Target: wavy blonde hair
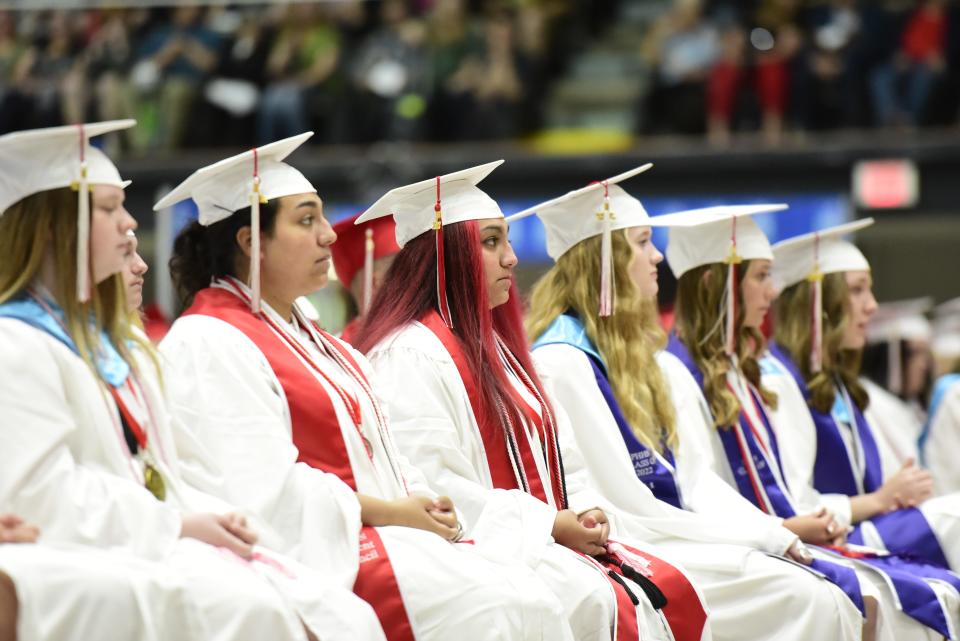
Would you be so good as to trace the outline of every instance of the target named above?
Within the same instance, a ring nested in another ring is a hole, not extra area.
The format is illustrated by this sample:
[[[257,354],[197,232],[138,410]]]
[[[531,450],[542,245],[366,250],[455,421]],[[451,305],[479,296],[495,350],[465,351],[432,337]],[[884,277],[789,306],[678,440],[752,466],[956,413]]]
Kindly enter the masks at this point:
[[[128,364],[136,368],[129,345],[136,344],[157,364],[156,351],[133,331],[126,308],[125,291],[122,276],[119,272],[95,286],[91,302],[79,303],[76,285],[77,223],[77,196],[69,187],[36,193],[23,199],[12,206],[0,217],[0,304],[23,294],[38,276],[48,251],[52,252],[55,263],[56,281],[53,294],[64,312],[66,333],[72,338],[82,359],[99,379],[99,374],[95,364],[100,345],[100,332],[105,331],[113,345]]]
[[[849,292],[844,273],[831,273],[824,276],[822,294],[823,326],[822,371],[815,374],[811,372],[809,358],[812,346],[811,309],[812,286],[810,282],[805,280],[784,289],[780,294],[775,304],[776,323],[775,340],[791,357],[800,370],[810,393],[810,406],[821,412],[830,412],[835,401],[837,378],[845,385],[852,399],[862,411],[867,407],[869,400],[868,394],[859,381],[861,351],[844,349],[842,345],[847,322],[849,306]]]
[[[703,375],[705,396],[714,419],[714,425],[719,428],[728,428],[737,420],[741,407],[735,395],[728,389],[726,376],[731,364],[724,351],[721,310],[729,266],[722,263],[713,263],[692,269],[681,276],[678,281],[675,323],[678,335],[685,344]],[[775,393],[762,387],[759,364],[755,356],[763,351],[765,344],[763,336],[757,329],[743,326],[743,302],[741,290],[738,286],[738,300],[735,330],[738,336],[737,353],[740,368],[746,378],[758,391],[764,403],[775,408],[777,400]],[[739,265],[739,274],[746,274],[751,261],[745,260]]]
[[[629,275],[629,267],[634,255],[624,232],[612,236],[615,312],[611,317],[600,318],[596,313],[599,298],[600,250],[601,237],[597,236],[580,242],[561,256],[556,263],[534,286],[526,326],[529,337],[534,340],[546,330],[556,317],[569,310],[574,310],[583,323],[588,337],[604,358],[610,383],[620,408],[637,438],[649,448],[661,451],[664,443],[672,447],[676,445],[676,417],[668,386],[661,370],[655,360],[655,352],[665,346],[666,336],[659,324],[655,299],[641,297]]]

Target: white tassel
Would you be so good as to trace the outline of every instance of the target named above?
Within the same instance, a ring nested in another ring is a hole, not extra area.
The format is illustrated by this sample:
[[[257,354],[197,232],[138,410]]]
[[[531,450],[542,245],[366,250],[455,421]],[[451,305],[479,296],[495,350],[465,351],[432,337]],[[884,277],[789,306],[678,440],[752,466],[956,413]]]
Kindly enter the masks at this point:
[[[811,326],[812,340],[810,362],[810,366],[811,372],[815,374],[822,371],[823,338],[822,315],[822,274],[819,274],[819,268],[811,278],[812,282],[812,321]]]
[[[723,338],[725,355],[732,357],[736,355],[736,303],[737,297],[736,272],[743,259],[737,254],[736,233],[737,218],[733,217],[731,223],[730,251],[725,261],[728,269],[725,291],[725,310],[724,333]]]
[[[363,284],[363,294],[361,314],[366,315],[372,302],[373,288],[374,254],[375,248],[372,229],[367,229],[365,233],[365,246],[364,261]]]
[[[252,294],[251,309],[254,314],[259,313],[261,308],[260,250],[260,204],[264,202],[260,190],[260,180],[258,175],[253,178],[253,187],[251,195],[251,233],[250,286]]]
[[[738,263],[735,253],[728,264],[728,272],[725,293],[726,302],[725,307],[724,334],[724,351],[729,356],[733,356],[736,352],[735,330],[736,310],[736,298],[735,275]]]
[[[808,278],[812,288],[811,297],[811,340],[810,369],[815,374],[822,371],[823,359],[822,290],[823,275],[820,268],[819,256],[820,246],[819,248],[820,238],[819,233],[814,236],[814,269]]]
[[[81,162],[80,173],[80,179],[77,184],[78,197],[77,244],[77,293],[79,302],[84,303],[90,301],[91,295],[89,243],[90,245],[90,192],[87,180],[87,167],[85,162]],[[85,140],[80,142],[85,145]]]
[[[609,198],[605,196],[604,203],[604,210],[597,215],[601,220],[602,231],[601,240],[601,263],[600,286],[599,317],[610,317],[614,312],[614,280],[612,264],[612,233],[611,229],[613,215],[609,207]]]
[[[899,396],[903,390],[902,355],[901,342],[898,336],[895,334],[888,338],[888,389],[891,393]]]

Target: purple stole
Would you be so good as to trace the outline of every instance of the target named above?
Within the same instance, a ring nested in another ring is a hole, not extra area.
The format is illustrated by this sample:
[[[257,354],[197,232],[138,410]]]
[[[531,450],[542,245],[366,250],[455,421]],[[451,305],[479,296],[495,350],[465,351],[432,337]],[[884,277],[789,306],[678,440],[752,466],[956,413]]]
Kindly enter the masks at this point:
[[[780,464],[776,441],[761,403],[754,399],[764,426],[767,430],[774,460],[769,462],[760,444],[750,429],[717,430],[740,493],[758,508],[768,514],[772,513],[782,518],[788,518],[797,515],[789,499],[789,493],[781,485],[771,466]],[[865,610],[859,581],[853,569],[821,559],[814,559],[810,567],[840,588],[863,614]],[[686,347],[675,335],[671,334],[666,350],[679,358],[688,369],[702,390],[703,376]],[[744,415],[741,411],[740,422],[744,423]]]
[[[934,590],[924,579],[938,579],[960,588],[960,578],[948,570],[896,556],[876,556],[837,549],[817,548],[838,556],[854,559],[882,572],[896,591],[904,613],[946,637],[950,636],[948,619]],[[779,478],[766,464],[768,459],[751,430],[747,429],[717,430],[742,495],[763,510],[761,501],[773,508],[775,514],[784,519],[797,515],[789,499],[789,488],[779,486],[783,477],[781,468]],[[863,601],[855,571],[850,568],[816,558],[811,566],[840,587],[863,612]],[[703,389],[703,376],[686,347],[675,335],[671,335],[667,349],[681,360]],[[780,465],[779,452],[775,435],[760,399],[751,392],[773,453],[771,464]],[[733,446],[737,433],[748,443]],[[751,454],[752,463],[741,454],[748,449]],[[742,411],[740,417],[741,428],[746,419]]]
[[[587,337],[581,322],[570,313],[559,316],[534,344],[532,349],[549,344],[565,344],[581,350],[587,355],[592,368],[597,385],[619,429],[621,436],[628,450],[637,478],[647,485],[657,498],[679,509],[684,509],[679,488],[674,473],[675,463],[672,451],[664,443],[662,457],[669,465],[664,464],[662,460],[636,437],[621,410],[608,380],[605,365],[600,355]]]
[[[624,442],[630,454],[636,475],[648,487],[657,498],[679,509],[684,509],[674,471],[676,465],[671,449],[664,443],[662,456],[671,467],[664,464],[659,457],[636,437],[618,405],[614,393],[604,372],[592,357],[590,361],[597,384],[617,424]]]
[[[882,485],[882,472],[878,448],[870,426],[860,409],[853,403],[846,403],[844,390],[838,389],[834,411],[827,413],[808,407],[816,427],[817,449],[813,486],[821,493],[832,493],[856,496],[861,492],[856,479],[854,466],[847,454],[847,449],[841,437],[841,430],[846,428],[840,425],[837,417],[845,415],[853,420],[863,451],[865,466],[862,482],[862,492],[873,492]],[[915,508],[904,508],[869,519],[889,551],[920,559],[926,563],[945,568],[949,565],[938,539],[921,511]],[[794,379],[804,395],[809,400],[809,391],[801,373],[790,357],[777,345],[771,344],[769,350]],[[858,524],[848,538],[851,543],[863,544],[862,527]]]

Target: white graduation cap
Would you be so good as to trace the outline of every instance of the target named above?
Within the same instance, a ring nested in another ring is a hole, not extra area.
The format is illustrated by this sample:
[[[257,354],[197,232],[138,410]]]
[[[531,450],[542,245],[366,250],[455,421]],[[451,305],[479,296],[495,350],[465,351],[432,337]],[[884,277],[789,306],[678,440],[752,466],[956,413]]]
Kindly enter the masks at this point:
[[[928,297],[894,301],[890,301],[879,304],[876,312],[871,319],[867,329],[867,340],[871,343],[904,340],[916,340],[929,341],[932,336],[932,326],[926,315],[933,307],[933,299]]]
[[[757,204],[753,205],[722,205],[686,211],[670,215],[680,219],[680,224],[673,224],[669,233],[666,258],[676,278],[697,267],[714,263],[730,262],[733,257],[738,264],[741,260],[773,259],[768,238],[751,217],[756,215],[781,211],[789,207],[785,204]]]
[[[784,204],[755,204],[751,205],[723,205],[687,211],[669,215],[674,220],[670,227],[666,257],[669,265],[676,278],[700,266],[716,263],[726,263],[729,267],[725,295],[724,343],[726,354],[733,355],[736,350],[736,334],[735,330],[737,267],[743,260],[773,259],[768,238],[753,220],[751,216],[785,210],[788,206]]]
[[[804,280],[810,279],[815,272],[821,275],[840,272],[866,270],[870,269],[869,263],[857,247],[842,238],[847,235],[870,226],[875,222],[873,218],[866,218],[783,240],[773,246],[775,258],[773,273],[774,283],[778,291]]]
[[[960,297],[945,301],[934,308],[934,317],[938,319],[943,318],[960,318]]]
[[[614,310],[611,231],[655,224],[639,201],[616,184],[650,169],[652,164],[648,163],[613,177],[595,182],[507,217],[508,223],[535,214],[541,219],[546,231],[547,253],[555,261],[577,244],[595,236],[602,236],[599,313],[600,317],[611,316]]]
[[[449,327],[453,326],[446,295],[443,244],[443,226],[466,221],[504,217],[499,205],[488,195],[476,186],[504,161],[498,160],[390,190],[356,219],[355,224],[359,225],[371,220],[385,216],[393,216],[396,224],[396,240],[401,249],[407,242],[433,229],[437,244],[437,291],[440,316]]]
[[[935,328],[934,338],[931,342],[931,351],[937,361],[945,361],[951,364],[950,370],[954,362],[960,358],[960,325],[955,325],[941,328],[939,327]]]
[[[931,342],[931,350],[938,361],[946,361],[950,364],[948,369],[953,369],[953,361],[960,358],[960,298],[954,298],[936,306],[933,311],[933,338]]]
[[[535,214],[542,220],[546,231],[547,253],[555,261],[579,242],[606,232],[651,224],[650,217],[640,202],[618,186],[618,183],[653,168],[651,162],[605,180],[594,182],[588,185],[521,211],[506,218],[509,223]]]
[[[252,292],[252,312],[260,312],[260,206],[274,199],[297,194],[316,193],[314,186],[296,169],[282,161],[312,136],[314,132],[306,132],[301,134],[252,149],[197,170],[154,205],[154,211],[165,209],[178,202],[192,198],[197,203],[199,224],[206,226],[216,223],[247,207],[251,207],[251,244],[250,285]]]
[[[45,191],[72,186],[78,193],[77,291],[80,302],[89,301],[91,293],[89,259],[89,229],[90,225],[89,192],[92,185],[111,185],[124,189],[130,182],[122,180],[117,169],[104,153],[88,144],[91,137],[135,126],[136,120],[128,119],[19,131],[0,136],[0,217],[11,206],[28,196]]]
[[[779,291],[807,279],[812,285],[811,316],[812,343],[810,367],[813,373],[822,371],[822,279],[825,274],[870,269],[869,263],[857,247],[842,239],[846,235],[874,224],[874,219],[866,218],[794,237],[777,243],[773,248],[775,258],[773,270],[774,286]]]

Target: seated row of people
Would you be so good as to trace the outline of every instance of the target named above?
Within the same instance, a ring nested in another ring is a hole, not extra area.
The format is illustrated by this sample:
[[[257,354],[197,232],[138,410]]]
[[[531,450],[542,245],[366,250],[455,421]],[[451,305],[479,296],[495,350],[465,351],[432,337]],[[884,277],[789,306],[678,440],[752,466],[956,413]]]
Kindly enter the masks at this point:
[[[336,233],[324,216],[322,200],[305,176],[285,161],[311,134],[279,141],[198,169],[154,208],[193,198],[200,217],[176,238],[170,269],[185,308],[157,351],[136,327],[138,263],[119,172],[88,138],[134,124],[132,120],[7,134],[0,138],[0,165],[11,179],[0,185],[0,363],[6,383],[0,390],[0,509],[16,538],[36,538],[24,522],[39,526],[39,542],[0,546],[0,594],[5,634],[19,638],[79,638],[499,639],[886,639],[955,637],[960,618],[956,496],[934,497],[910,469],[884,480],[874,473],[862,400],[846,376],[844,350],[856,350],[857,299],[870,307],[869,265],[830,260],[821,234],[794,242],[797,253],[815,257],[798,280],[813,311],[816,361],[800,357],[790,335],[768,354],[758,328],[774,298],[772,282],[780,263],[751,216],[783,207],[716,208],[652,217],[619,184],[647,167],[590,185],[517,215],[539,215],[555,265],[535,287],[524,329],[507,218],[479,184],[500,161],[393,189],[366,210],[357,223],[392,216],[399,249],[375,294],[367,277],[368,311],[352,332],[353,347],[307,320],[296,300],[326,285]],[[677,331],[668,344],[655,315],[659,252],[649,239],[652,225],[671,228],[667,257],[681,284]],[[847,414],[816,415],[824,378]],[[80,578],[86,563],[105,590],[87,590]],[[840,254],[861,256],[852,245],[835,240]],[[116,618],[100,617],[105,597]],[[835,445],[849,436],[848,458]],[[67,572],[37,572],[60,563]]]

